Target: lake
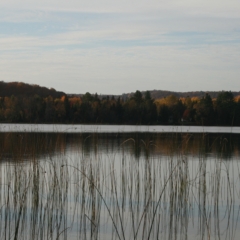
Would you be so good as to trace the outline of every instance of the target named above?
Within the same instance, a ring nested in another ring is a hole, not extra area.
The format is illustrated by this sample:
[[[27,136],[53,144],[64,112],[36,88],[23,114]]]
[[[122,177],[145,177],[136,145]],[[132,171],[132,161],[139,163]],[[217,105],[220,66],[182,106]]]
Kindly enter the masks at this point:
[[[136,126],[80,125],[0,124],[0,131],[0,239],[158,239],[240,239],[240,223],[239,219],[240,203],[240,127],[155,126]]]

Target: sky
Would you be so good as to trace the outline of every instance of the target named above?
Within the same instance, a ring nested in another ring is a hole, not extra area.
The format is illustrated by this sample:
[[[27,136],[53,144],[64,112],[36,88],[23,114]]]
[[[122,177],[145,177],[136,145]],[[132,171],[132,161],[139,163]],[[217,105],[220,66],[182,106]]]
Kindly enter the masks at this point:
[[[148,90],[191,91],[240,91],[240,0],[170,0],[166,1],[158,0],[65,0],[0,0],[0,81],[11,82],[22,82],[44,86],[68,93],[77,93],[119,94],[131,92]]]

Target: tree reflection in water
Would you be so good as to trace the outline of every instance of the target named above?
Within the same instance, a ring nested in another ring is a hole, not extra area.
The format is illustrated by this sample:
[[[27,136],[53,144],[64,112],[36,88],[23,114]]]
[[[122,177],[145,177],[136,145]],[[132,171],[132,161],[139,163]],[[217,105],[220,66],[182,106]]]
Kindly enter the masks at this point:
[[[194,239],[240,239],[239,220],[239,184],[240,180],[239,163],[239,134],[190,134],[170,133],[166,134],[138,133],[118,134],[28,133],[0,133],[1,166],[0,185],[0,239]]]

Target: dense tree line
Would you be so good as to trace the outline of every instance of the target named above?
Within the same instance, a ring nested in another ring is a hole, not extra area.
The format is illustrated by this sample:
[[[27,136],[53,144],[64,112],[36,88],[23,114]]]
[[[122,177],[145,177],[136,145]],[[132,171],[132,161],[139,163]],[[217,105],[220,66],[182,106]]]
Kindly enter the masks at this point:
[[[193,97],[180,98],[174,95],[170,95],[164,98],[156,100],[152,99],[149,92],[145,92],[144,96],[140,91],[136,91],[133,96],[126,100],[119,97],[105,97],[100,99],[97,94],[93,95],[87,93],[80,97],[72,97],[68,98],[66,94],[59,98],[51,96],[43,97],[36,94],[32,96],[21,95],[6,97],[0,97],[0,121],[12,123],[77,123],[110,124],[160,124],[177,125],[181,124],[198,125],[217,125],[240,126],[240,97],[234,97],[231,92],[220,92],[215,100],[208,94],[201,98]]]
[[[179,98],[183,98],[190,97],[190,98],[195,97],[201,98],[205,96],[207,92],[212,98],[217,98],[219,91],[200,91],[182,92],[177,92],[162,90],[152,90],[150,91],[149,91],[151,95],[154,99],[159,99],[168,97],[169,95],[173,95]],[[125,93],[127,94],[122,94],[121,97],[125,99],[134,94],[135,93]],[[235,97],[240,95],[240,91],[232,91],[233,96]],[[143,94],[146,92],[142,92]]]

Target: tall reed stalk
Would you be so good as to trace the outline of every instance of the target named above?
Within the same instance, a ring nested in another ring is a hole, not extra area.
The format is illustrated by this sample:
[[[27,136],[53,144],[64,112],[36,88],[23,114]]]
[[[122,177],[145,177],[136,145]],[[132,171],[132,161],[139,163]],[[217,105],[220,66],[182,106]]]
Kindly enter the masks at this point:
[[[82,140],[74,139],[75,145],[66,146],[68,135],[28,134],[21,135],[13,134],[4,135],[8,142],[2,141],[0,173],[0,239],[133,239],[238,239],[240,233],[239,229],[240,195],[239,187],[240,173],[238,159],[229,161],[224,158],[224,153],[229,144],[227,139],[221,139],[220,149],[221,153],[212,158],[207,157],[214,146],[214,142],[209,142],[203,133],[201,140],[195,143],[193,134],[181,136],[177,134],[169,134],[163,136],[168,143],[164,149],[157,139],[152,136],[144,138],[134,137],[126,138],[112,151],[112,143],[107,141],[103,143],[95,134],[83,136]],[[192,153],[193,144],[198,144],[199,151]],[[100,150],[104,145],[105,153]]]

